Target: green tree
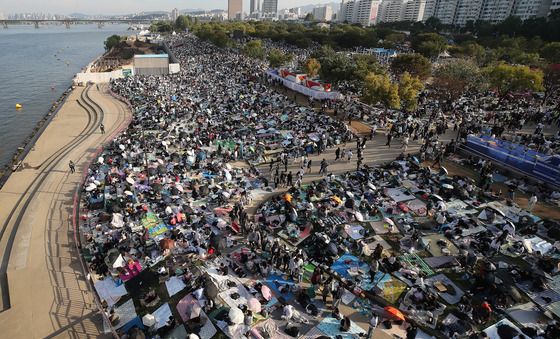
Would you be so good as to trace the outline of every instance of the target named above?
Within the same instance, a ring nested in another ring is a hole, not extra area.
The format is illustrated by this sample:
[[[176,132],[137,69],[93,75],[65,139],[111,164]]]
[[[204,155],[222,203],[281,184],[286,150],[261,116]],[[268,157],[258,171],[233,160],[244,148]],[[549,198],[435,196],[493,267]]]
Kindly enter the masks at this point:
[[[314,77],[318,75],[320,68],[321,70],[321,65],[319,61],[317,59],[313,58],[308,58],[305,64],[305,68],[307,73],[310,77]]]
[[[278,49],[272,49],[269,53],[267,57],[271,67],[275,67],[273,68],[279,67],[291,61],[292,59],[292,55],[290,54],[286,54],[280,50]]]
[[[436,33],[423,33],[413,36],[411,40],[411,45],[414,50],[428,58],[432,58],[433,59],[438,57],[440,53],[444,51],[446,46],[446,39],[442,36]]]
[[[191,17],[189,16],[179,15],[181,16],[178,16],[175,22],[175,28],[180,31],[184,31],[189,28],[190,29],[192,24]]]
[[[466,91],[471,88],[480,83],[481,79],[480,74],[480,70],[476,63],[471,60],[465,59],[457,59],[443,64],[434,69],[434,78],[432,84],[437,90],[437,93],[443,98],[447,98],[453,101],[458,99]]]
[[[521,65],[510,65],[502,62],[497,64],[486,67],[483,71],[483,75],[488,82],[491,88],[495,89],[498,93],[500,100],[503,100],[508,94],[519,91],[525,91],[530,90],[535,91],[539,91],[543,89],[543,72],[540,70],[533,70],[527,66]]]
[[[308,13],[305,18],[304,21],[310,22],[315,20],[313,15],[312,13]]]
[[[407,112],[411,112],[416,110],[418,106],[418,97],[420,92],[424,89],[424,85],[422,83],[417,77],[413,77],[407,72],[402,74],[398,88],[398,94],[400,98],[401,103],[401,107]]]
[[[552,43],[547,43],[541,50],[540,55],[548,62],[553,64],[557,64],[560,63],[560,42],[550,42]]]
[[[369,73],[384,74],[385,70],[379,63],[376,57],[372,55],[362,54],[357,54],[352,57],[356,65],[355,69],[354,78],[358,79],[362,82]]]
[[[392,82],[388,75],[384,74],[379,74],[369,73],[364,80],[363,97],[364,102],[371,104],[381,104],[387,112],[388,109],[396,109],[400,108],[399,90],[398,85]]]
[[[386,48],[394,48],[403,43],[406,41],[406,36],[404,33],[397,32],[388,34],[382,42],[382,46]]]
[[[105,47],[106,52],[107,51],[114,47],[118,46],[121,40],[121,37],[117,35],[112,35],[106,39],[104,43]]]
[[[411,54],[401,54],[392,59],[391,64],[391,69],[396,75],[400,75],[407,72],[414,76],[424,79],[428,78],[431,74],[431,62],[425,57],[417,53]]]
[[[253,58],[262,59],[264,55],[264,50],[262,46],[262,41],[260,40],[252,40],[248,42],[247,42],[244,47],[243,49],[243,53],[248,56]]]

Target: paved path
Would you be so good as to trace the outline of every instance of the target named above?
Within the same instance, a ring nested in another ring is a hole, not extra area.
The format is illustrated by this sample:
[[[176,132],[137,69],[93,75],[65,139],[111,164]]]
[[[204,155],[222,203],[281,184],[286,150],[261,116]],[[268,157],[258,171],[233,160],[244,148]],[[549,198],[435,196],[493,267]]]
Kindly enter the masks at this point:
[[[102,87],[93,86],[89,88],[76,88],[24,160],[24,168],[12,175],[0,191],[0,253],[1,259],[0,276],[1,298],[0,329],[2,338],[76,338],[99,337],[102,329],[101,317],[97,311],[92,292],[88,289],[73,239],[72,215],[74,194],[82,174],[93,154],[116,131],[126,126],[130,113],[124,104],[112,98]],[[71,159],[76,165],[76,173],[70,174],[68,163]],[[107,134],[101,134],[99,126],[102,120]]]

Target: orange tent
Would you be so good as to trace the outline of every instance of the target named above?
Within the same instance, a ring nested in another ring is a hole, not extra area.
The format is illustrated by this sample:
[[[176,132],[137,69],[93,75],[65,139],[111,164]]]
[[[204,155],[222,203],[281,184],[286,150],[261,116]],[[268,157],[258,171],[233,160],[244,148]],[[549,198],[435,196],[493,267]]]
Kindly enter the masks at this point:
[[[384,309],[390,317],[395,318],[395,319],[404,321],[405,319],[405,317],[403,313],[398,309],[392,306],[385,306]]]

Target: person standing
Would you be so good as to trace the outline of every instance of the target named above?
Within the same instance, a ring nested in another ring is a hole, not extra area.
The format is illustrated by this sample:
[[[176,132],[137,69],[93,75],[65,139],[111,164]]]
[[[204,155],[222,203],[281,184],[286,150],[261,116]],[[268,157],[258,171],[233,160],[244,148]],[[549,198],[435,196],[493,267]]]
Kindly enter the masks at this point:
[[[378,324],[378,316],[377,314],[373,314],[373,315],[369,322],[369,329],[366,338],[370,339],[371,338],[374,331]]]
[[[101,134],[105,134],[105,127],[103,123],[102,124],[101,122],[100,127]]]
[[[528,208],[527,208],[529,212],[532,212],[533,209],[538,200],[536,194],[533,194],[529,200],[528,203]]]
[[[326,159],[323,159],[321,162],[320,166],[319,175],[326,175],[327,171],[328,163],[327,164]]]
[[[387,140],[386,147],[387,145],[390,149],[392,137],[392,134],[389,130],[389,133],[387,135]]]
[[[69,167],[70,171],[72,174],[75,173],[75,165],[71,159],[69,162]]]
[[[335,161],[337,161],[340,157],[341,150],[339,146],[335,152]]]

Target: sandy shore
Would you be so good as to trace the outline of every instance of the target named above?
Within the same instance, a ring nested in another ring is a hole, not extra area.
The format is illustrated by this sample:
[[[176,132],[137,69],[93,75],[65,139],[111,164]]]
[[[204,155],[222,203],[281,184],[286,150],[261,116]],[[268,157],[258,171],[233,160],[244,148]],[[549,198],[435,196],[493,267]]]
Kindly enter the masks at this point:
[[[5,338],[77,337],[99,336],[102,330],[101,318],[97,311],[92,292],[88,289],[73,238],[73,198],[82,176],[92,157],[103,143],[126,126],[131,116],[127,106],[107,93],[105,86],[86,88],[79,87],[72,91],[56,115],[23,160],[24,167],[11,175],[0,191],[0,253],[2,257],[0,275],[1,299],[0,327]],[[68,164],[71,159],[76,165],[76,173],[70,173]],[[99,126],[102,120],[107,134],[101,134]]]

